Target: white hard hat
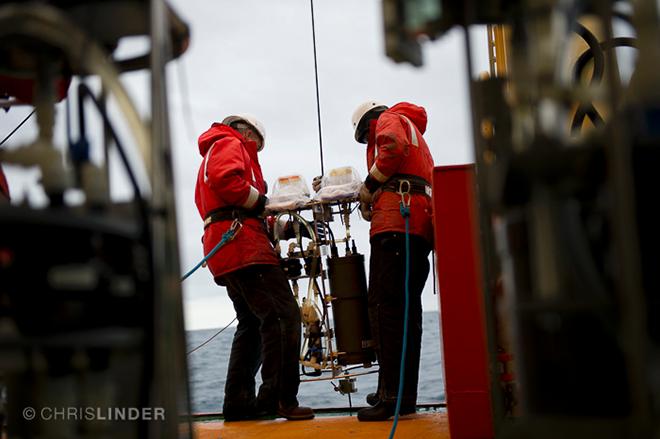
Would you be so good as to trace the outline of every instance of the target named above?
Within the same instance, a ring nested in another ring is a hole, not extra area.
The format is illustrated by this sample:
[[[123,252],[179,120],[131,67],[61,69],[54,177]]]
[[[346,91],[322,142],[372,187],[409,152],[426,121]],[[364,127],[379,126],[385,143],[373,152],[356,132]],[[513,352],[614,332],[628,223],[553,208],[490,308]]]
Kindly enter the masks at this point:
[[[373,110],[378,110],[385,111],[388,107],[384,104],[374,100],[369,100],[359,105],[354,112],[352,118],[352,124],[354,132],[355,140],[361,143],[367,143],[361,140],[361,138],[364,134],[364,130],[368,128],[364,126],[364,122],[363,119],[366,114]]]
[[[243,113],[244,114],[231,115],[225,118],[222,123],[229,126],[232,122],[243,121],[249,125],[261,136],[262,140],[262,144],[258,151],[261,151],[265,145],[265,140],[266,134],[265,129],[261,122],[251,115]]]

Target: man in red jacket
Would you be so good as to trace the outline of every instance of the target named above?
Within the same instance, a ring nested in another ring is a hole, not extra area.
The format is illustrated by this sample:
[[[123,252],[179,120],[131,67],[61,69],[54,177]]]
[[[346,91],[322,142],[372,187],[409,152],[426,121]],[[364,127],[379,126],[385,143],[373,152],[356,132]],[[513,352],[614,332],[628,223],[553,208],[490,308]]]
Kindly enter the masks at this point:
[[[237,221],[243,225],[233,239],[226,244],[207,262],[217,284],[225,286],[235,308],[238,324],[232,344],[225,387],[224,414],[226,421],[251,419],[261,415],[277,414],[291,420],[314,418],[313,410],[298,405],[299,367],[301,319],[299,309],[266,231],[262,216],[266,202],[266,186],[256,153],[264,147],[265,132],[262,126],[254,117],[247,115],[233,115],[224,119],[222,123],[214,123],[198,140],[200,154],[204,157],[199,170],[195,196],[196,205],[204,222],[203,248],[206,255],[221,240],[224,233]],[[260,365],[263,384],[255,397],[255,376]]]
[[[394,414],[398,391],[403,332],[405,289],[405,222],[399,207],[402,200],[409,204],[410,262],[409,285],[409,317],[403,393],[400,414],[415,413],[422,329],[422,315],[421,296],[429,271],[428,256],[433,243],[431,188],[430,184],[434,163],[428,147],[422,136],[426,128],[427,118],[424,108],[408,103],[399,103],[391,108],[374,101],[367,101],[358,107],[352,117],[356,141],[367,144],[367,164],[369,172],[360,192],[361,212],[366,221],[371,221],[370,236],[371,250],[368,293],[369,317],[379,363],[379,382],[377,398],[370,398],[374,406],[358,411],[359,421],[378,421],[387,419]]]

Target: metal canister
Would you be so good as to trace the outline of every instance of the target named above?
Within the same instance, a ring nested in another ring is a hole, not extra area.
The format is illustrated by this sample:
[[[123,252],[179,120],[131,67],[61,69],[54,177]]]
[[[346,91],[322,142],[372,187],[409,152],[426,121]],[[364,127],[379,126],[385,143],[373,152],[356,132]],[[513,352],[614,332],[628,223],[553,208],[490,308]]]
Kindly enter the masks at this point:
[[[332,307],[337,351],[343,353],[337,358],[340,365],[359,364],[369,365],[375,358],[369,325],[367,295],[367,285],[364,264],[364,254],[355,254],[342,257],[328,258],[329,280],[332,299]]]

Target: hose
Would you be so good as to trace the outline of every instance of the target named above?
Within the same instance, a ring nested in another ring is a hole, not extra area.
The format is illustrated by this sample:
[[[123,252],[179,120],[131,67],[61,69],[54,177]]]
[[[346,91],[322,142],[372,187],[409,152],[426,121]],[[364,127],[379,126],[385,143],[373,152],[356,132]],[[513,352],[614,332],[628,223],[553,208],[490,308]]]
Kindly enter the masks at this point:
[[[594,72],[589,82],[589,84],[602,80],[603,73],[601,67],[602,62],[600,59],[606,51],[614,50],[618,47],[636,47],[636,39],[627,37],[619,37],[599,43],[594,47],[590,38],[584,35],[591,34],[585,29],[586,34],[580,33],[590,47],[579,56],[575,63],[574,72],[574,81],[579,82],[583,72],[590,60],[594,59]],[[579,106],[573,118],[571,125],[571,133],[575,134],[579,132],[586,116],[596,125],[601,125],[605,122],[602,117],[595,108],[593,103],[587,103]]]
[[[576,61],[574,73],[574,80],[579,82],[583,71],[589,61],[596,56],[597,53],[611,50],[618,47],[627,47],[636,48],[637,44],[635,38],[627,37],[617,37],[613,39],[599,43],[599,48],[595,52],[591,47],[581,54]],[[594,75],[591,82],[596,79],[602,79],[602,74],[597,77]]]
[[[587,51],[589,54],[589,61],[592,57],[594,61],[594,66],[592,76],[590,83],[593,83],[602,79],[604,72],[605,65],[604,52],[596,36],[583,25],[578,22],[576,32],[586,42],[589,47]],[[574,72],[574,78],[579,81],[584,65],[580,67],[577,61],[576,63],[576,68]]]
[[[317,246],[318,242],[317,235],[314,230],[304,218],[299,214],[295,212],[291,211],[286,211],[276,214],[273,227],[273,233],[275,241],[279,241],[280,237],[280,231],[279,220],[282,216],[287,215],[297,220],[307,229],[310,238]],[[305,256],[304,251],[300,242],[299,243],[303,256]]]
[[[409,229],[409,223],[410,209],[409,205],[404,204],[403,199],[400,205],[400,211],[405,223],[405,282],[404,289],[405,293],[404,320],[402,348],[400,367],[399,382],[397,398],[392,428],[390,432],[389,439],[393,439],[397,428],[403,393],[405,369],[405,359],[407,348],[408,327],[409,313],[409,287],[410,265],[410,252]]]

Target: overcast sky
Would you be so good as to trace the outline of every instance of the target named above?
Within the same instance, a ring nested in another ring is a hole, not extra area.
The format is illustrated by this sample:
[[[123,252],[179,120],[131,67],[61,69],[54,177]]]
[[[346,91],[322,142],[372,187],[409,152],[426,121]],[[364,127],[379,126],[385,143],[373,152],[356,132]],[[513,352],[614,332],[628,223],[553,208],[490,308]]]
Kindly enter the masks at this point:
[[[309,0],[214,2],[215,9],[210,9],[208,1],[179,0],[172,3],[192,26],[192,45],[169,77],[173,120],[181,121],[183,104],[177,75],[182,67],[187,77],[195,135],[230,113],[250,112],[262,121],[267,131],[266,148],[259,156],[264,175],[271,186],[278,176],[300,173],[309,181],[320,172],[310,8]],[[350,165],[366,176],[365,147],[354,141],[350,119],[355,106],[367,99],[375,99],[391,104],[402,101],[409,101],[425,107],[429,117],[426,138],[437,165],[473,162],[462,34],[458,31],[424,47],[425,66],[421,69],[395,63],[384,56],[381,2],[376,0],[318,0],[314,2],[325,169]],[[202,255],[199,239],[202,229],[193,201],[194,182],[201,158],[196,152],[195,137],[191,138],[182,124],[176,122],[173,126],[178,189],[179,225],[184,268],[192,266]],[[184,283],[187,328],[220,326],[234,316],[225,292],[216,287],[207,272],[199,272]],[[368,254],[368,224],[354,216],[353,221],[359,250]],[[430,276],[424,296],[424,309],[438,309],[437,296],[433,296]],[[479,34],[482,51],[480,69],[487,69],[485,34]]]
[[[213,122],[233,113],[249,112],[256,116],[266,127],[266,147],[259,157],[265,177],[271,187],[279,175],[301,174],[309,183],[320,171],[314,78],[314,67],[309,0],[241,1],[175,0],[170,3],[191,26],[191,46],[183,57],[168,67],[169,95],[182,272],[186,271],[203,257],[201,243],[202,223],[194,204],[194,189],[197,171],[202,158],[197,151],[196,137]],[[315,0],[315,13],[325,170],[350,164],[366,177],[365,146],[354,142],[350,119],[355,106],[367,99],[375,99],[391,105],[401,101],[408,101],[425,107],[429,118],[426,138],[437,166],[473,162],[463,38],[462,31],[454,30],[439,40],[424,45],[425,66],[419,68],[393,62],[384,56],[381,4],[380,0]],[[215,285],[209,272],[203,268],[186,280],[183,286],[187,329],[222,327],[234,317],[234,311],[224,289]],[[144,116],[148,106],[148,75],[133,72],[122,79]],[[5,167],[16,203],[30,196],[31,191],[21,185],[33,184],[39,173],[32,171],[26,181],[13,167]],[[487,70],[486,33],[477,30],[474,40],[476,72]],[[368,255],[368,224],[355,216],[352,227],[360,251]],[[17,108],[2,116],[2,137],[31,109]],[[430,275],[423,300],[425,310],[438,309],[438,298],[432,294]],[[35,135],[34,120],[11,140],[15,145]],[[63,139],[63,127],[58,132]]]

